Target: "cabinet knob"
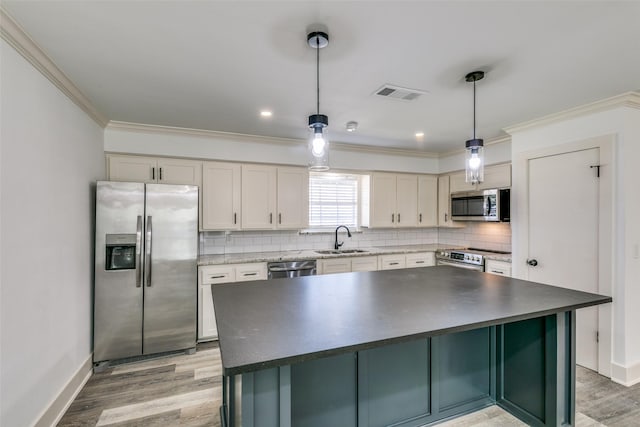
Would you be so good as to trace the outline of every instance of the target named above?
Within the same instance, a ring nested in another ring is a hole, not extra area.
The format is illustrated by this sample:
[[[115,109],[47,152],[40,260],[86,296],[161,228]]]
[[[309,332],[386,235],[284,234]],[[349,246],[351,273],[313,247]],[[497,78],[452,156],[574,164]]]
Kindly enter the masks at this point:
[[[529,265],[534,267],[538,265],[538,261],[535,259],[527,259],[526,263]]]

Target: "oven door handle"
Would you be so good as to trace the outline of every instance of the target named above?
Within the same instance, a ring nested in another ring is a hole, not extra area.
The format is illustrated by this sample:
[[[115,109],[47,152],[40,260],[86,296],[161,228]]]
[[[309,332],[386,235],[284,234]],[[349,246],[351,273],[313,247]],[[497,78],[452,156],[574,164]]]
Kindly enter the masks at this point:
[[[453,266],[459,268],[469,269],[470,270],[483,271],[483,267],[479,265],[467,264],[455,262],[440,259],[438,260],[437,261],[437,265],[446,265]]]

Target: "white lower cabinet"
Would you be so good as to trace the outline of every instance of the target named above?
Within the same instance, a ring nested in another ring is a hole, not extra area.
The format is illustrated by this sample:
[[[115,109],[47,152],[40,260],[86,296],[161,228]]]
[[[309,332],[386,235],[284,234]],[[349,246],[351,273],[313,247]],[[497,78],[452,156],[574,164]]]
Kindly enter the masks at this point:
[[[424,253],[411,253],[406,255],[406,268],[425,267],[431,266],[435,266],[435,252],[426,252]]]
[[[506,276],[511,277],[511,263],[503,261],[493,260],[486,260],[485,267],[485,272],[492,274]]]
[[[406,256],[403,254],[391,254],[389,255],[380,255],[378,258],[378,270],[386,270],[399,269],[406,268]]]
[[[340,258],[320,259],[317,262],[317,274],[331,274],[340,273],[351,272],[351,258],[347,257],[338,257]]]
[[[319,259],[317,262],[317,268],[318,274],[330,274],[352,272],[359,272],[374,271],[378,270],[378,256],[360,256],[358,257],[342,257],[326,259]]]
[[[198,341],[206,341],[216,339],[218,335],[216,325],[211,286],[217,284],[238,282],[267,279],[267,263],[248,263],[246,264],[232,264],[208,266],[202,266],[198,268],[198,286],[199,290],[198,295]]]
[[[351,263],[351,272],[359,272],[376,271],[378,268],[378,256],[364,256],[362,257],[356,257],[352,258]]]

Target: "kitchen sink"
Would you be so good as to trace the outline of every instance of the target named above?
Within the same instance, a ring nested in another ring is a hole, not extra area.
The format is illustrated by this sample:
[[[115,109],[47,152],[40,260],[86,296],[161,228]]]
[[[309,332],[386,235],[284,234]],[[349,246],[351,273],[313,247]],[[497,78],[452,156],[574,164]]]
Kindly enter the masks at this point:
[[[315,251],[316,253],[325,255],[332,254],[346,254],[365,253],[370,251],[359,249],[346,249],[344,250],[319,250]]]

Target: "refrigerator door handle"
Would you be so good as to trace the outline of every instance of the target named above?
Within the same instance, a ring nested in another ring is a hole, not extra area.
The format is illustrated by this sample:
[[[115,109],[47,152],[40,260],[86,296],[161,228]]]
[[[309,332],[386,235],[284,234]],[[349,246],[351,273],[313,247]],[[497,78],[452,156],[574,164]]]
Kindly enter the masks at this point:
[[[152,274],[151,261],[152,263],[152,216],[147,216],[146,227],[145,255],[145,274],[146,286],[149,287],[151,286]]]
[[[142,264],[143,260],[142,253],[142,216],[138,214],[137,218],[136,237],[136,257],[137,257],[135,265],[136,265],[136,287],[141,287],[142,283]]]

